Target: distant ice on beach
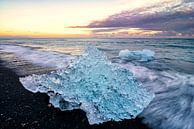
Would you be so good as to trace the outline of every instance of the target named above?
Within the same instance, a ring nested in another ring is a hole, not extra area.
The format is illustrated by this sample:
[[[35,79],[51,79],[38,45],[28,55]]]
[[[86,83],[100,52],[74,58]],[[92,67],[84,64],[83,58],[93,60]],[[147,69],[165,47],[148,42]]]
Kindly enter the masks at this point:
[[[143,61],[141,62],[145,61],[149,61],[154,59],[155,52],[150,50],[145,49],[141,51],[140,50],[138,51],[130,51],[127,49],[123,50],[122,50],[119,52],[119,56],[121,59],[129,61],[134,60]]]
[[[131,72],[117,65],[115,65],[108,61],[108,60],[104,54],[96,48],[88,48],[82,56],[77,59],[65,69],[58,70],[47,74],[39,75],[33,75],[22,78],[20,78],[21,83],[23,84],[25,88],[33,92],[37,92],[46,93],[50,96],[50,103],[52,103],[54,107],[57,107],[63,110],[81,109],[85,111],[88,118],[90,124],[98,124],[104,122],[113,120],[116,121],[120,121],[124,119],[128,119],[135,118],[138,114],[142,112],[145,107],[150,103],[154,96],[153,92],[148,92],[133,76]]]

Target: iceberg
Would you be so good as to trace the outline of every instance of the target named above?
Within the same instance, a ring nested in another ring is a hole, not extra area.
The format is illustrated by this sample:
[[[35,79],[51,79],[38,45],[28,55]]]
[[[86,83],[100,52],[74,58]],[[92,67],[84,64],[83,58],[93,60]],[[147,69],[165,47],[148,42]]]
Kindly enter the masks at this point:
[[[32,92],[37,93],[35,92],[47,93],[50,98],[50,102],[54,107],[59,108],[63,111],[67,110],[80,109],[85,111],[90,124],[97,124],[108,121],[120,121],[124,119],[130,119],[134,118],[143,111],[144,108],[148,106],[148,105],[154,97],[153,93],[149,92],[134,78],[132,73],[128,70],[117,65],[112,64],[103,53],[96,48],[90,47],[86,49],[84,54],[76,59],[65,69],[60,69],[56,71],[51,72],[47,74],[37,75],[33,75],[25,77],[20,78],[21,82],[26,89]]]
[[[141,51],[130,51],[127,49],[123,50],[122,49],[119,53],[119,57],[124,60],[130,61],[131,60],[136,60],[144,62],[153,60],[154,58],[155,52],[147,49],[145,49]]]

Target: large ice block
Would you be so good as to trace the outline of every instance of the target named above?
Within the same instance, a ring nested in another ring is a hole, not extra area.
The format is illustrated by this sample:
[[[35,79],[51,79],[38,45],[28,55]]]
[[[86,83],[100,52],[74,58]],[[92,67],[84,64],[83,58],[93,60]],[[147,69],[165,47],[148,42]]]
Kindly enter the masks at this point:
[[[85,111],[88,118],[89,124],[96,124],[104,122],[113,120],[118,121],[125,119],[130,119],[135,117],[142,112],[144,108],[148,105],[153,98],[155,94],[149,92],[141,86],[141,84],[137,81],[136,81],[131,72],[119,66],[115,65],[108,61],[108,60],[104,54],[96,48],[90,47],[86,49],[85,53],[69,65],[67,69],[61,69],[47,74],[39,75],[33,75],[21,78],[19,79],[25,88],[33,92],[37,92],[46,93],[50,96],[50,103],[52,103],[54,107],[57,107],[63,110],[81,109]]]

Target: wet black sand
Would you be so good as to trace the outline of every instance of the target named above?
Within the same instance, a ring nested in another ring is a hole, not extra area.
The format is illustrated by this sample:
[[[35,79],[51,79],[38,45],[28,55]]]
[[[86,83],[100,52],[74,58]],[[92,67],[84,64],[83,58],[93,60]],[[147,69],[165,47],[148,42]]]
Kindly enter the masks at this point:
[[[36,93],[36,94],[30,92],[25,89],[19,81],[19,78],[17,74],[11,70],[0,65],[0,129],[19,129],[23,128],[30,129],[149,129],[145,125],[141,123],[141,119],[137,118],[133,120],[125,120],[121,122],[108,122],[98,125],[89,125],[85,112],[81,110],[65,111],[61,111],[51,106],[48,102],[48,96],[45,94]]]

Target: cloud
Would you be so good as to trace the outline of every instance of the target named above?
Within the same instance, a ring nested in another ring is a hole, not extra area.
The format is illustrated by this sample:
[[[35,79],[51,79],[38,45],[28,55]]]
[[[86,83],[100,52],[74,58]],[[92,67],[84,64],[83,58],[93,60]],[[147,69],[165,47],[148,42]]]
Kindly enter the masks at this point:
[[[173,1],[160,3],[149,7],[144,7],[133,10],[125,11],[110,16],[103,20],[91,22],[89,25],[85,26],[75,26],[79,28],[85,27],[83,28],[98,28],[93,30],[94,33],[111,31],[110,32],[121,29],[126,28],[137,28],[145,30],[151,30],[164,32],[164,34],[160,33],[161,35],[172,34],[176,35],[178,34],[185,35],[189,36],[188,35],[192,36],[194,33],[194,4],[193,0],[178,0],[180,1],[172,2]],[[108,28],[109,29],[104,29],[104,28]]]

